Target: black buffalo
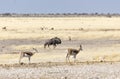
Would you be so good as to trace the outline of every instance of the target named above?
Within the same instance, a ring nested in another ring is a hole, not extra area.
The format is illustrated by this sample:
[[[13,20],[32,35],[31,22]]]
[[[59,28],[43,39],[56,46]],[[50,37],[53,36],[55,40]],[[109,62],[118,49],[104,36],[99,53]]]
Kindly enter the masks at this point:
[[[57,44],[61,44],[61,39],[57,37],[53,37],[55,38],[52,38],[46,41],[44,45],[44,47],[45,49],[47,45],[49,47],[51,45],[55,46],[53,47],[55,48]]]

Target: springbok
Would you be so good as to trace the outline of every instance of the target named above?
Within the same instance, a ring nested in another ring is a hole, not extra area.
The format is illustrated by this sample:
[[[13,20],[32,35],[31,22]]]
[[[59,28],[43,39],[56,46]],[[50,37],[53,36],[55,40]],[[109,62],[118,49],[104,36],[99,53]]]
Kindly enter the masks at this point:
[[[74,58],[74,63],[76,59],[76,55],[81,51],[82,51],[82,46],[81,44],[78,50],[76,49],[69,48],[68,51],[67,55],[66,56],[66,63],[68,60],[70,64],[70,59],[69,61],[70,56],[73,56]]]
[[[29,63],[30,63],[31,56],[32,56],[36,53],[38,53],[37,49],[33,48],[33,51],[26,51],[20,52],[19,64],[20,62],[21,64],[21,59],[24,57],[28,57]]]

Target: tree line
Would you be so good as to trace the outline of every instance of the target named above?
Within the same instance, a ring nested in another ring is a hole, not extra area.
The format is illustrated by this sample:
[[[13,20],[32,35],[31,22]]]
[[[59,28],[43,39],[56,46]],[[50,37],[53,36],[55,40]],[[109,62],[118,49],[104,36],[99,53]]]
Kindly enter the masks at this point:
[[[64,17],[66,16],[69,17],[67,16],[71,17],[84,16],[102,16],[109,17],[116,16],[120,16],[120,14],[118,13],[105,13],[107,14],[103,13],[99,13],[95,12],[97,13],[55,13],[41,14],[32,13],[34,14],[29,13],[31,14],[28,13],[24,14],[10,13],[2,13],[1,12],[0,17]]]

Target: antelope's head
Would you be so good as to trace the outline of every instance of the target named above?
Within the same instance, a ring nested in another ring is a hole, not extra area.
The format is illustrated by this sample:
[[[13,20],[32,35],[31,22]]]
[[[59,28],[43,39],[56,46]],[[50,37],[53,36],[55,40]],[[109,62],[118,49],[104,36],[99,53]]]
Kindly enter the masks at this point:
[[[82,52],[83,48],[82,50],[82,45],[80,45],[80,49]]]
[[[32,49],[37,53],[38,53],[38,50],[35,48]]]

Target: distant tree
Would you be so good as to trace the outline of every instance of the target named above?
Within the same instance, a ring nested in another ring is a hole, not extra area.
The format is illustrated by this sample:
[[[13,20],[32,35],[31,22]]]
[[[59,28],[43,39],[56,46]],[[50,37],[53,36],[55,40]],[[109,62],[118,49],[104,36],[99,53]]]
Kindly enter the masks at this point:
[[[1,15],[5,16],[11,16],[11,14],[9,13],[5,13]]]
[[[71,13],[67,13],[67,15],[73,15]]]
[[[56,15],[60,15],[60,13],[56,13]]]
[[[73,13],[73,15],[77,15],[77,13]]]
[[[63,13],[63,15],[68,15],[65,13]]]
[[[82,13],[82,15],[88,15],[88,13]]]
[[[107,17],[111,18],[112,17],[110,13],[109,14],[108,12]]]
[[[98,15],[97,11],[95,14],[96,15]]]

